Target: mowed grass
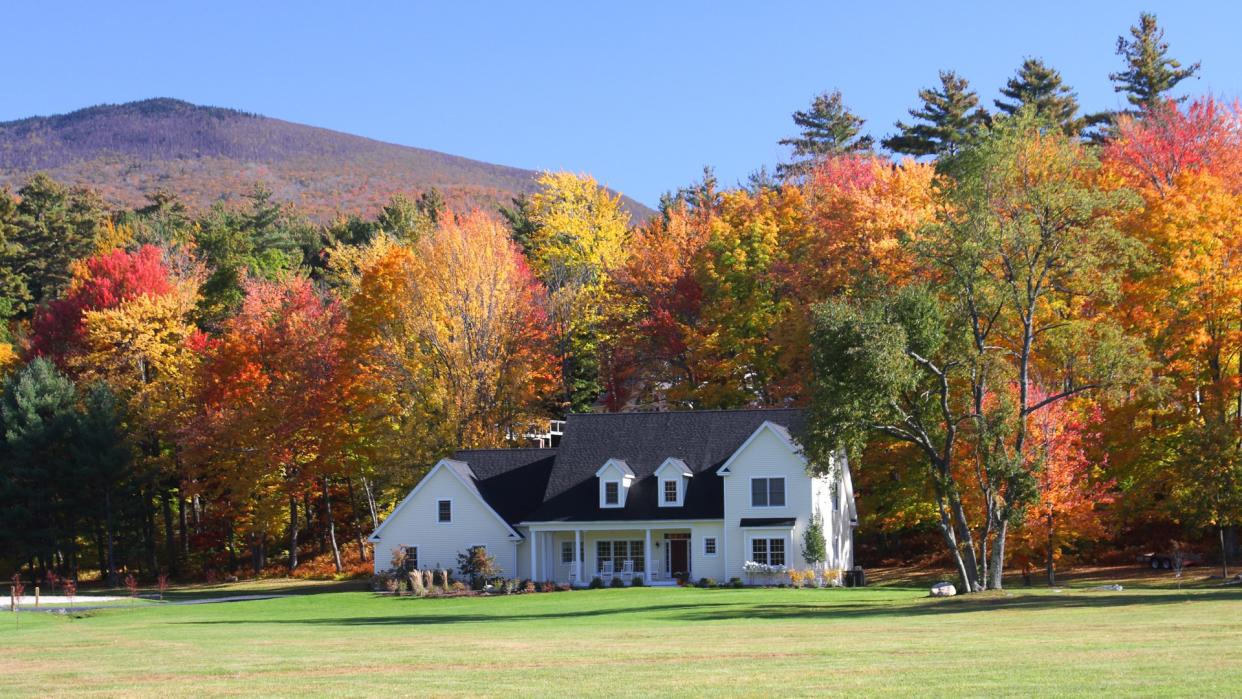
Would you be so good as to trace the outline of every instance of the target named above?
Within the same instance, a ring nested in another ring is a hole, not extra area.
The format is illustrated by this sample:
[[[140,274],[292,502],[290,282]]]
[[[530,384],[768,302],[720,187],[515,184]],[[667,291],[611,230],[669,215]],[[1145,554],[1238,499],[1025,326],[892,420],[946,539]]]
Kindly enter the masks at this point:
[[[149,605],[95,612],[79,618],[24,612],[16,629],[11,613],[0,614],[0,691],[1,695],[202,696],[808,696],[830,694],[909,696],[988,695],[1237,695],[1242,692],[1242,589],[1156,589],[1109,592],[1078,589],[1003,592],[941,600],[927,599],[925,590],[885,588],[818,590],[769,589],[715,590],[648,588],[535,594],[506,597],[425,599],[383,597],[360,591],[332,591],[271,600],[185,606]]]

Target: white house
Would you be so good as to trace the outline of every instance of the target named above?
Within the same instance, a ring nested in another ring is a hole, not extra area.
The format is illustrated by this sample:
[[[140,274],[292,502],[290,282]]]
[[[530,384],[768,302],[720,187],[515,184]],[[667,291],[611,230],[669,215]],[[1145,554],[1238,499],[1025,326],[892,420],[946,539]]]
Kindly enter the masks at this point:
[[[474,546],[485,546],[507,577],[580,584],[594,577],[641,576],[650,584],[682,577],[747,580],[746,561],[809,569],[802,556],[804,534],[816,511],[821,515],[828,552],[827,569],[853,568],[853,530],[858,521],[849,469],[844,457],[835,458],[829,475],[813,476],[794,436],[803,423],[802,411],[784,409],[586,414],[568,416],[559,445],[553,448],[461,451],[437,463],[371,536],[376,570],[389,569],[394,549],[405,549],[409,568],[455,567],[458,554]]]

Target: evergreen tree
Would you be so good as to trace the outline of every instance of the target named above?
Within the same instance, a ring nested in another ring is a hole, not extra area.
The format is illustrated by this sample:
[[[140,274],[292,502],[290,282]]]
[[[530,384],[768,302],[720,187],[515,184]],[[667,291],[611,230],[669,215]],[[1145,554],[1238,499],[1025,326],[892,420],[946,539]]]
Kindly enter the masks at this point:
[[[821,513],[816,509],[813,514],[809,525],[805,531],[802,547],[802,558],[816,569],[827,560],[827,545],[823,530],[823,519]]]
[[[941,87],[920,90],[919,96],[923,103],[922,107],[909,110],[910,115],[923,123],[907,124],[899,120],[895,125],[900,132],[881,141],[884,147],[895,152],[914,156],[955,154],[978,125],[987,124],[988,118],[986,111],[978,107],[978,96],[969,86],[968,81],[951,71],[940,71]]]
[[[1179,61],[1168,56],[1169,45],[1164,40],[1164,31],[1157,24],[1155,15],[1145,12],[1140,15],[1139,25],[1130,27],[1131,40],[1123,36],[1118,37],[1116,53],[1124,58],[1127,67],[1125,71],[1110,74],[1109,79],[1115,83],[1114,92],[1125,93],[1129,103],[1139,109],[1151,109],[1167,99],[1164,95],[1183,80],[1196,75],[1201,67],[1199,61],[1184,68]]]
[[[532,244],[537,231],[537,225],[531,217],[531,200],[523,193],[511,199],[512,208],[501,206],[499,212],[509,226],[512,238],[527,255],[531,254]]]
[[[73,559],[76,552],[77,523],[82,510],[89,503],[90,491],[77,471],[69,446],[73,441],[76,394],[73,382],[46,359],[37,358],[8,378],[0,399],[0,421],[3,425],[3,438],[0,445],[0,549],[13,552],[17,560],[38,558],[46,568],[58,551]]]
[[[840,90],[829,93],[825,92],[815,97],[807,111],[796,111],[793,115],[793,121],[802,130],[799,136],[780,140],[778,144],[791,146],[795,161],[778,165],[777,174],[782,177],[804,175],[816,161],[824,157],[848,153],[868,151],[873,147],[873,139],[861,132],[865,120],[851,112],[844,103]]]
[[[116,585],[117,558],[115,549],[118,501],[123,494],[121,486],[133,454],[126,440],[120,406],[114,393],[106,383],[100,382],[87,389],[82,406],[75,415],[76,436],[69,450],[85,485],[91,493],[91,503],[88,511],[96,522],[95,530],[103,533],[103,540],[99,546],[101,553],[100,567],[110,584]]]
[[[1060,72],[1046,65],[1041,59],[1027,58],[1014,77],[1009,79],[1000,93],[1010,101],[998,99],[993,102],[1002,113],[1012,115],[1028,106],[1038,120],[1061,126],[1067,135],[1079,135],[1088,122],[1078,115],[1079,105],[1076,94],[1063,82]]]
[[[24,318],[38,305],[57,296],[66,289],[72,275],[70,266],[73,261],[88,256],[93,250],[98,234],[107,218],[105,208],[98,196],[85,189],[69,190],[45,175],[37,173],[18,192],[20,199],[15,211],[15,238],[0,253],[0,266],[6,276],[20,278],[20,284],[16,285],[19,295],[14,297],[15,309]]]

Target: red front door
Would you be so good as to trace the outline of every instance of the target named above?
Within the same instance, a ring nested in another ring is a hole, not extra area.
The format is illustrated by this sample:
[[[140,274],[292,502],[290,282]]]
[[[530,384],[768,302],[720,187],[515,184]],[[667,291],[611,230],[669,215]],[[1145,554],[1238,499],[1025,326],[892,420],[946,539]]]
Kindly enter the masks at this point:
[[[689,541],[685,539],[676,539],[668,541],[670,553],[670,572],[673,577],[685,576],[689,574]]]

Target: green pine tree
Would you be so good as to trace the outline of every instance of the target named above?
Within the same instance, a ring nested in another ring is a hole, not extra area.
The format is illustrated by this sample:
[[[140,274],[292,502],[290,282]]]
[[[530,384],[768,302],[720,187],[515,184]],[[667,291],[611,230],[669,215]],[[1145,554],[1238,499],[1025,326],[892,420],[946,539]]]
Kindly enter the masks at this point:
[[[793,114],[793,121],[801,129],[800,136],[780,140],[778,144],[791,146],[795,161],[778,165],[777,174],[782,177],[804,175],[818,159],[841,154],[869,151],[873,145],[873,138],[861,133],[865,120],[851,112],[844,103],[840,90],[816,96],[807,111],[798,111]]]
[[[1116,53],[1124,58],[1127,70],[1110,74],[1109,79],[1115,83],[1114,92],[1125,93],[1129,103],[1137,108],[1147,110],[1160,104],[1168,98],[1164,95],[1182,81],[1197,74],[1200,68],[1199,61],[1184,68],[1179,61],[1168,56],[1169,44],[1164,41],[1164,31],[1158,25],[1154,14],[1143,12],[1139,24],[1130,28],[1130,40],[1123,36],[1118,37]]]
[[[933,155],[952,155],[968,140],[972,132],[980,125],[988,123],[987,112],[978,106],[978,96],[969,86],[968,81],[951,71],[941,71],[939,75],[941,83],[940,88],[928,88],[918,91],[923,104],[920,108],[908,110],[910,115],[923,123],[907,124],[899,120],[895,125],[900,132],[883,140],[882,145],[893,152],[916,156]]]
[[[1087,124],[1087,120],[1078,115],[1079,105],[1076,93],[1063,83],[1062,75],[1038,58],[1027,58],[1014,76],[1000,92],[1008,101],[998,99],[993,102],[1003,114],[1012,115],[1026,107],[1030,107],[1037,119],[1052,124],[1059,125],[1068,135],[1079,135]]]
[[[534,238],[538,228],[530,213],[531,203],[529,197],[523,193],[511,199],[512,208],[501,206],[499,212],[508,224],[511,232],[511,237],[526,254],[530,254]]]

